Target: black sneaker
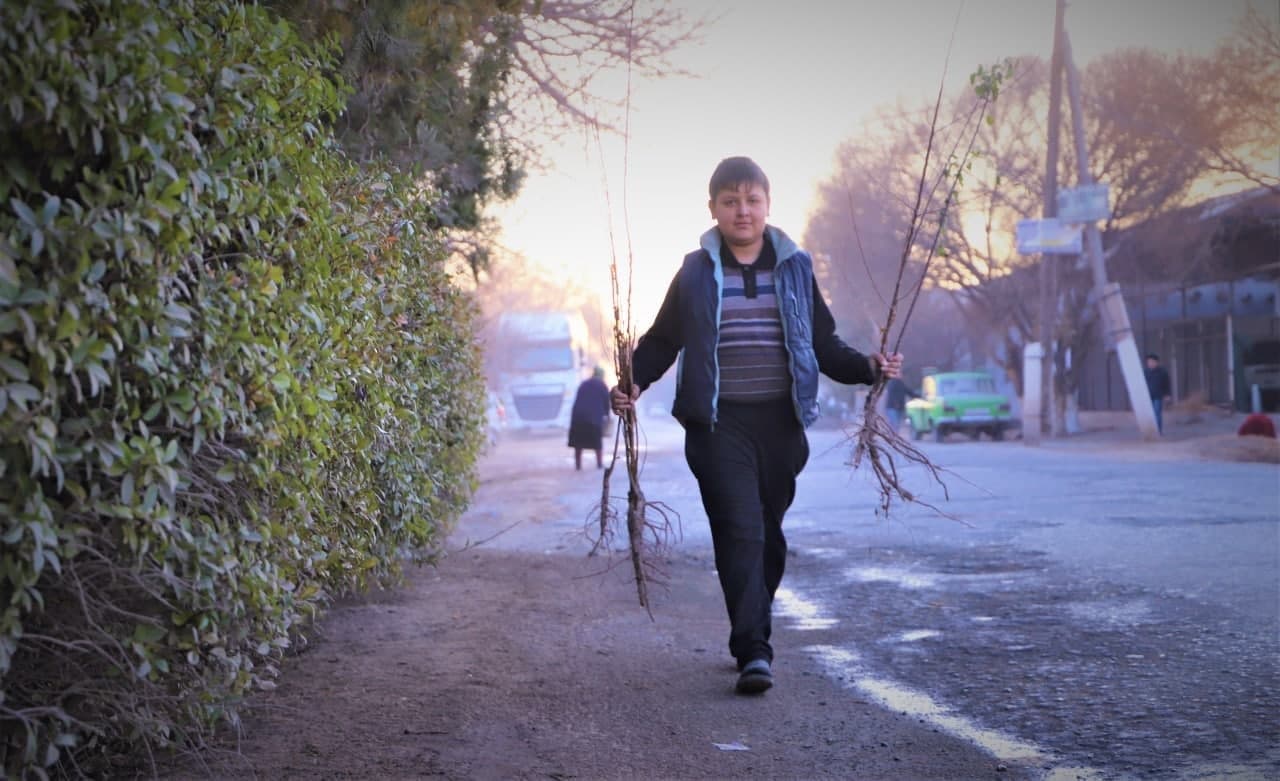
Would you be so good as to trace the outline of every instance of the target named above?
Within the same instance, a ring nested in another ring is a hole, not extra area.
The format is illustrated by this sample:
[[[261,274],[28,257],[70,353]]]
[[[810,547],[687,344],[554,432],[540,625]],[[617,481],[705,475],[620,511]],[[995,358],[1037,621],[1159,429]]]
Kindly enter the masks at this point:
[[[742,670],[736,683],[736,692],[740,694],[760,694],[772,687],[773,679],[769,661],[760,657],[747,663]]]

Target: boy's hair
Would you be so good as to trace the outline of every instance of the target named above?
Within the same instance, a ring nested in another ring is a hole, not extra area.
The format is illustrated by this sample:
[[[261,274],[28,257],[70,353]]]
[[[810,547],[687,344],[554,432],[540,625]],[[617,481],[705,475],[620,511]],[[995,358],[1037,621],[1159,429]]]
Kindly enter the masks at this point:
[[[734,190],[742,184],[757,184],[762,187],[766,195],[769,195],[769,181],[761,167],[748,157],[742,156],[724,158],[717,166],[711,177],[709,185],[709,196],[713,201],[721,190]]]
[[[1153,352],[1148,352],[1145,357],[1149,360],[1153,360],[1159,362],[1159,355]]]

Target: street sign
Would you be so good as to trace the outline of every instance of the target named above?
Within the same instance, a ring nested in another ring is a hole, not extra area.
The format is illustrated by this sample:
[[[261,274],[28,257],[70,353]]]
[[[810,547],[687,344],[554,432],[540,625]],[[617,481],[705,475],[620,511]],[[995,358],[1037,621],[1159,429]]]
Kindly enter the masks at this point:
[[[1108,219],[1110,215],[1109,206],[1109,186],[1105,183],[1097,183],[1090,185],[1058,190],[1056,202],[1058,219],[1066,223],[1081,223],[1101,221]]]
[[[1019,220],[1016,229],[1016,243],[1018,252],[1022,254],[1080,254],[1082,250],[1082,228],[1078,225],[1069,225],[1058,219],[1042,219],[1038,220]]]

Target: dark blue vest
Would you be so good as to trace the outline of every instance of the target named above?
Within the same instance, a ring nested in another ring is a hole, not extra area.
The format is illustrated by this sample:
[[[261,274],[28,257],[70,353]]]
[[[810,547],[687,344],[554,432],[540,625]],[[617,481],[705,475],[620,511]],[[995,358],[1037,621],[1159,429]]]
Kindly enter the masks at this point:
[[[702,236],[702,248],[686,256],[678,275],[683,314],[691,320],[682,325],[686,338],[677,363],[677,388],[672,412],[676,419],[715,423],[719,389],[717,354],[723,285],[723,272],[720,261],[720,236],[714,228]],[[768,235],[778,256],[774,280],[792,381],[792,399],[797,418],[807,428],[820,415],[817,402],[819,369],[813,346],[813,274],[811,258],[778,229],[769,226]]]

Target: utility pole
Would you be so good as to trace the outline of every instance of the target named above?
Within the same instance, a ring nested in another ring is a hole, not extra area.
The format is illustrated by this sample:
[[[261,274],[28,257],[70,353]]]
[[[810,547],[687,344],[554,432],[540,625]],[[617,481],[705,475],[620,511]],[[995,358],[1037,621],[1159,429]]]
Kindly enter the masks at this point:
[[[1084,226],[1084,251],[1090,262],[1093,274],[1095,290],[1108,347],[1115,350],[1138,426],[1145,440],[1150,441],[1159,437],[1152,405],[1124,301],[1118,283],[1108,283],[1099,232],[1095,221],[1085,221]],[[1062,44],[1066,71],[1077,163],[1078,187],[1088,187],[1094,183],[1089,169],[1082,106],[1080,78],[1072,57],[1069,35],[1063,29]]]
[[[1055,338],[1058,302],[1056,261],[1054,254],[1044,253],[1040,259],[1040,295],[1039,338],[1042,349],[1042,359],[1040,368],[1041,416],[1049,415],[1051,436],[1061,436],[1055,397],[1054,371],[1056,364]],[[1063,35],[1066,0],[1057,0],[1050,70],[1050,84],[1045,183],[1043,194],[1043,217],[1048,219],[1057,217],[1057,198],[1063,62]],[[1038,440],[1040,433],[1038,429],[1036,435]]]

